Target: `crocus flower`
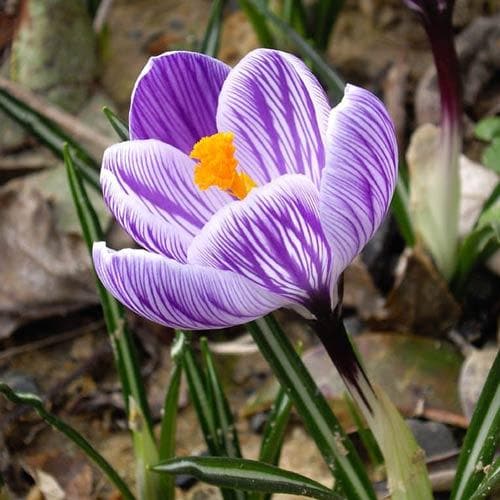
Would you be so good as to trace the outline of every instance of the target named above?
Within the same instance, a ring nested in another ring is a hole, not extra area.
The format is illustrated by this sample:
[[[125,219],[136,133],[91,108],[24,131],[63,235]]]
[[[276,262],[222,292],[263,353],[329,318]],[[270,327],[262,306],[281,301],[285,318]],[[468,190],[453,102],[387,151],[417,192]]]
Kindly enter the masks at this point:
[[[409,8],[417,13],[427,33],[435,63],[441,103],[441,121],[439,131],[427,124],[421,127],[415,132],[407,155],[411,177],[412,217],[416,231],[432,255],[438,268],[447,279],[451,278],[456,266],[458,234],[459,198],[460,189],[459,176],[459,158],[462,146],[462,109],[461,86],[458,59],[455,51],[452,18],[454,0],[404,0]]]
[[[390,204],[397,173],[397,155],[394,127],[382,103],[370,92],[348,84],[343,101],[331,110],[326,94],[314,76],[300,60],[290,54],[261,48],[248,54],[232,69],[218,60],[193,52],[171,52],[151,59],[139,77],[133,93],[130,114],[130,141],[111,146],[104,154],[101,176],[104,200],[117,220],[143,249],[110,250],[101,242],[95,244],[93,254],[96,272],[107,289],[121,302],[140,315],[167,326],[188,329],[212,329],[245,323],[281,307],[291,307],[311,319],[337,306],[337,282],[342,272],[376,231]]]

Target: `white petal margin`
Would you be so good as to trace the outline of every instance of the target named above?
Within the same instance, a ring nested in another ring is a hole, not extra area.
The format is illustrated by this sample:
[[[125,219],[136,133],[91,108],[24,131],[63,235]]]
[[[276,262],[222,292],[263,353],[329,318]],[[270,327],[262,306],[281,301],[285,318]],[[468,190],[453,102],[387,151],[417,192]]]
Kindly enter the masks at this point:
[[[236,156],[243,170],[256,180],[258,184],[263,184],[284,173],[302,173],[308,176],[319,186],[320,172],[324,165],[324,142],[330,107],[325,93],[314,76],[301,60],[290,54],[268,49],[257,49],[245,56],[232,70],[222,86],[217,113],[217,124],[219,131],[230,131],[235,134]]]
[[[307,308],[313,299],[329,294],[332,264],[330,251],[319,220],[319,191],[305,175],[287,174],[260,188],[254,188],[244,200],[231,203],[216,213],[193,241],[188,250],[188,262],[236,272],[270,291]]]
[[[165,257],[142,250],[127,249],[119,251],[112,250],[106,247],[104,242],[97,242],[93,248],[93,260],[97,275],[107,290],[118,300],[131,310],[148,319],[172,328],[194,329],[216,329],[246,323],[285,305],[283,298],[273,294],[235,273],[179,263]]]
[[[194,161],[180,151],[171,146],[156,140],[119,142],[105,151],[100,177],[105,202],[121,226],[142,246],[150,250],[181,261],[185,261],[187,248],[194,235],[200,230],[215,211],[233,199],[229,195],[215,188],[202,192],[194,185]]]
[[[331,112],[328,125],[326,163],[321,180],[320,199],[320,219],[334,256],[335,273],[336,277],[344,270],[375,233],[387,211],[393,195],[397,176],[398,158],[396,137],[393,123],[381,101],[369,91],[347,84],[343,100]]]

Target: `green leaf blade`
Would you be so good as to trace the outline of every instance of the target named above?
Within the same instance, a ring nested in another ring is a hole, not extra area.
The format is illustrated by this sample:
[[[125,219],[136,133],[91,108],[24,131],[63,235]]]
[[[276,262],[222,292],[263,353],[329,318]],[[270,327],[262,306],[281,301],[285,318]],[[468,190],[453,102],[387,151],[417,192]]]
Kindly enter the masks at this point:
[[[223,12],[226,1],[224,0],[214,0],[211,5],[207,27],[202,41],[200,47],[200,52],[201,52],[212,57],[216,57],[219,51],[220,39],[222,28]]]
[[[492,462],[500,437],[500,386],[498,382],[500,378],[500,355],[498,353],[490,371],[480,396],[463,443],[451,496],[451,500],[469,500],[479,486],[486,474],[487,468]]]
[[[108,120],[111,126],[121,141],[129,141],[129,132],[127,124],[122,120],[109,108],[106,105],[103,109],[103,112]]]
[[[255,492],[292,494],[327,500],[341,500],[339,496],[326,487],[304,476],[278,468],[274,466],[251,460],[222,457],[187,457],[168,461],[153,468],[156,472],[166,472],[170,474],[190,474],[205,482],[221,487],[232,488],[236,487],[242,490]]]
[[[314,18],[315,22],[315,32],[312,33],[316,46],[320,51],[324,51],[328,48],[328,44],[338,16],[344,5],[344,0],[317,0],[315,7],[315,14]]]
[[[289,396],[332,473],[336,481],[336,488],[350,499],[368,499],[375,500],[375,493],[366,472],[363,464],[352,443],[346,435],[321,392],[300,359],[287,337],[271,315],[248,324],[248,328],[261,352],[268,362],[278,380]]]
[[[267,19],[293,43],[298,51],[304,59],[310,61],[312,68],[328,87],[333,95],[335,102],[339,102],[344,93],[345,84],[338,74],[325,62],[323,58],[312,46],[284,21],[276,15],[266,6],[264,2],[257,0],[249,0],[244,3],[250,4],[259,14]],[[270,45],[272,48],[276,45]]]
[[[493,171],[498,174],[500,173],[500,136],[493,138],[491,143],[484,151],[482,157],[482,162],[485,166]]]
[[[398,177],[393,197],[390,207],[391,212],[395,219],[407,246],[412,247],[414,246],[416,241],[413,227],[409,210],[409,204],[410,204],[408,192],[403,180],[400,175]]]
[[[231,411],[221,383],[216,370],[213,358],[209,350],[206,338],[201,338],[201,347],[207,375],[207,385],[211,396],[213,409],[216,419],[216,432],[219,437],[220,443],[225,455],[234,458],[241,458],[241,451],[238,437],[235,426],[234,418]]]
[[[497,493],[500,486],[500,458],[497,458],[490,467],[485,476],[473,494],[470,500],[476,500],[483,499],[493,494]]]
[[[7,385],[0,382],[0,392],[13,403],[18,404],[26,405],[34,409],[45,422],[63,434],[75,444],[89,459],[93,461],[102,472],[107,476],[110,481],[120,492],[124,499],[129,500],[135,500],[134,496],[126,484],[109,462],[76,430],[45,409],[42,401],[36,396],[32,394],[20,393],[14,391]]]
[[[286,428],[289,420],[292,406],[292,401],[281,386],[274,403],[265,426],[263,433],[259,457],[260,461],[274,465],[278,464],[284,440]]]
[[[475,127],[474,132],[477,138],[486,141],[490,142],[496,137],[500,137],[500,117],[496,116],[491,116],[483,119],[478,122]]]
[[[74,164],[85,179],[92,187],[100,192],[99,173],[99,165],[85,149],[65,133],[51,120],[45,117],[11,94],[7,89],[2,87],[0,90],[0,109],[3,111],[35,137],[58,157],[62,160],[64,159],[64,145],[68,144],[73,156]]]
[[[277,46],[273,35],[267,23],[266,16],[252,0],[238,0],[240,7],[244,12],[252,25],[262,47],[273,48]],[[263,2],[265,7],[266,2]]]

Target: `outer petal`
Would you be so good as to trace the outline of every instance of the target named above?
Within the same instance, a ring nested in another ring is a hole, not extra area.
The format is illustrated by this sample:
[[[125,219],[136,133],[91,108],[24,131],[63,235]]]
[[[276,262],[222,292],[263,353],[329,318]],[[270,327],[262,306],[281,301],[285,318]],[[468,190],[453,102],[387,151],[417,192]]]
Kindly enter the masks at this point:
[[[307,307],[311,298],[329,293],[331,274],[331,253],[321,227],[318,214],[319,192],[312,182],[304,175],[286,175],[260,188],[256,188],[243,200],[232,203],[217,212],[194,240],[188,250],[188,262],[234,271],[273,292]]]
[[[150,59],[143,70],[136,83],[132,96],[129,120],[131,139],[146,139],[155,138],[172,145],[188,154],[194,145],[200,138],[217,132],[215,118],[219,93],[222,85],[230,70],[228,66],[213,58],[195,52],[171,52]]]
[[[244,278],[233,273],[178,263],[159,255],[142,250],[132,250],[128,249],[117,252],[106,248],[104,241],[94,244],[93,257],[96,272],[105,287],[121,302],[136,313],[156,322],[175,328],[198,329],[222,328],[250,321],[284,305],[285,301],[281,298],[272,294]]]
[[[397,145],[393,123],[381,101],[368,91],[348,84],[343,100],[331,112],[328,127],[327,152],[326,165],[322,176],[320,194],[320,212],[321,222],[333,252],[336,273],[340,273],[361,250],[377,229],[386,213],[394,191],[398,164]]]
[[[229,195],[215,188],[202,192],[195,186],[193,179],[194,162],[188,156],[171,146],[156,140],[122,142],[107,149],[104,155],[101,173],[101,183],[105,201],[118,222],[139,243],[146,248],[184,262],[187,248],[192,238],[204,225],[214,212],[233,199]]]
[[[296,57],[286,53],[267,49],[258,49],[248,55],[233,69],[222,87],[217,114],[217,123],[219,131],[231,131],[235,133],[236,155],[243,170],[261,184],[286,173],[304,173],[319,185],[320,172],[324,164],[324,139],[330,107],[326,95],[316,79],[305,65]]]

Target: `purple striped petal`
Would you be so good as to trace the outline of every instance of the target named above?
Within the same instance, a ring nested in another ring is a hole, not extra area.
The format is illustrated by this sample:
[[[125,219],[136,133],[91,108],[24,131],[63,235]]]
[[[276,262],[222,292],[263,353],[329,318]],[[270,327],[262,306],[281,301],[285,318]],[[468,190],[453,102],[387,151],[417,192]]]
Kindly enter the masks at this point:
[[[260,188],[255,188],[244,200],[233,202],[216,213],[194,240],[188,250],[188,262],[236,272],[271,291],[284,297],[297,304],[308,306],[311,298],[329,294],[332,264],[330,251],[319,220],[319,191],[309,178],[296,174],[283,176]]]
[[[324,141],[330,108],[326,95],[316,79],[305,65],[296,57],[286,53],[267,49],[257,49],[248,55],[233,69],[222,87],[217,114],[217,123],[219,131],[230,131],[235,134],[236,156],[240,163],[242,169],[261,185],[280,175],[287,173],[302,173],[308,176],[319,186],[320,173],[325,159]]]
[[[121,226],[140,244],[150,250],[181,261],[185,261],[187,248],[192,239],[218,209],[232,200],[231,196],[216,188],[211,188],[203,192],[196,187],[193,180],[195,163],[188,156],[171,146],[156,140],[132,141],[116,144],[107,149],[104,155],[101,173],[101,183],[105,202]]]
[[[285,305],[283,298],[272,294],[235,273],[182,264],[162,256],[145,251],[128,249],[116,252],[107,248],[104,242],[94,243],[93,254],[94,266],[99,279],[112,295],[134,312],[151,320],[173,328],[198,329],[221,328],[248,322]]]
[[[398,155],[394,126],[385,108],[379,99],[369,92],[348,84],[342,102],[331,111],[328,127],[327,152],[326,164],[321,181],[320,198],[320,216],[323,227],[333,252],[336,276],[341,272],[361,250],[376,231],[386,213],[392,197],[397,176]]]
[[[174,146],[186,153],[190,152],[193,146],[200,138],[217,132],[215,120],[218,98],[222,85],[230,70],[228,66],[213,58],[195,52],[171,52],[150,59],[137,80],[132,96],[129,121],[130,125],[130,134],[132,139],[158,139]]]

